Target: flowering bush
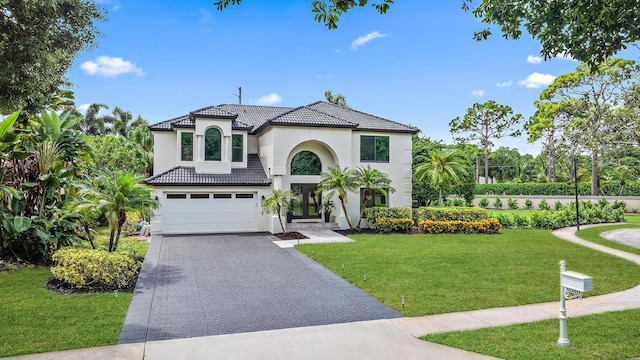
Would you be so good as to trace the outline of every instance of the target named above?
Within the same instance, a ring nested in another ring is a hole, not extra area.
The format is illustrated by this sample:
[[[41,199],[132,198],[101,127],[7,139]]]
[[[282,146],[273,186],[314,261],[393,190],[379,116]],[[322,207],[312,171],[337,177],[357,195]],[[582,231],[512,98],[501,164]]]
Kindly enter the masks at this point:
[[[376,223],[371,226],[372,229],[379,232],[389,233],[390,232],[409,232],[414,224],[413,219],[409,218],[376,218]]]
[[[499,233],[502,227],[498,220],[492,218],[488,218],[477,221],[462,221],[458,220],[446,221],[439,221],[427,220],[419,222],[419,227],[422,232],[433,234],[448,233],[479,234],[494,234]]]

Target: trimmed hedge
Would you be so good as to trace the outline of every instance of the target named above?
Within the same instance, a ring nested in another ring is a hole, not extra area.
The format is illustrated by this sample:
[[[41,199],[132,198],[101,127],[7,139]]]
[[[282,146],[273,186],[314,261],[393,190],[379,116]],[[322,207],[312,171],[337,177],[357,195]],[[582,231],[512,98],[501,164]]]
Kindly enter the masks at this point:
[[[564,196],[574,195],[576,187],[572,184],[562,183],[496,183],[494,184],[476,184],[475,189],[475,195],[547,195],[551,196],[555,195]],[[620,194],[621,186],[619,182],[603,181],[600,185],[599,195],[618,196],[640,196],[640,182],[627,182]],[[579,195],[587,196],[591,195],[591,183],[578,183]]]
[[[409,207],[370,207],[365,210],[366,217],[368,226],[372,228],[374,227],[378,218],[393,218],[391,219],[412,218],[412,209]]]
[[[441,221],[450,221],[454,220],[465,221],[479,221],[487,218],[488,214],[486,209],[470,207],[422,207],[416,210],[417,220],[420,221],[426,220]]]
[[[409,218],[377,218],[375,224],[372,224],[371,228],[376,231],[384,233],[397,232],[403,232],[408,233],[412,228],[414,224],[413,219]]]
[[[53,256],[53,260],[55,265],[50,268],[53,277],[59,280],[70,284],[78,288],[93,286],[114,289],[124,288],[134,279],[140,269],[141,263],[126,255],[102,250],[96,250],[72,248],[59,249]]]
[[[437,221],[427,220],[419,222],[419,227],[420,231],[431,234],[451,233],[474,234],[494,234],[499,233],[502,227],[498,220],[491,218],[487,218],[477,221],[461,221],[457,220],[449,221]]]
[[[575,203],[570,203],[565,205],[559,210],[554,211],[548,210],[537,211],[530,216],[507,213],[499,213],[494,216],[504,228],[525,228],[548,229],[554,229],[571,226],[574,226],[576,221]],[[610,223],[625,221],[624,214],[624,208],[620,204],[617,209],[607,203],[593,203],[589,201],[582,201],[579,208],[580,220],[580,224]]]

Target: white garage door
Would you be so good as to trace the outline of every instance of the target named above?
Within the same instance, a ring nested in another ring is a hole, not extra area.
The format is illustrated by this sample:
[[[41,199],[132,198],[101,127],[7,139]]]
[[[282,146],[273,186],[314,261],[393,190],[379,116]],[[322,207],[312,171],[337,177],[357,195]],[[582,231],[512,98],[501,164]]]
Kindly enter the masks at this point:
[[[248,193],[165,193],[162,202],[162,222],[163,233],[170,234],[207,233],[226,232],[246,232],[257,231],[257,216],[258,210],[256,193],[246,192]]]

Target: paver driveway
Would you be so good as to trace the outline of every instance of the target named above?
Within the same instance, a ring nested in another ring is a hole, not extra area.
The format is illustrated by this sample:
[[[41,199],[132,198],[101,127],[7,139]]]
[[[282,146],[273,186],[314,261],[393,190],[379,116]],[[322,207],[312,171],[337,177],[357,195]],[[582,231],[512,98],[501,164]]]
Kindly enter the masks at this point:
[[[193,337],[349,322],[400,317],[396,312],[293,249],[283,249],[271,242],[276,239],[270,234],[201,235],[199,236],[154,236],[147,255],[120,337],[120,343]]]

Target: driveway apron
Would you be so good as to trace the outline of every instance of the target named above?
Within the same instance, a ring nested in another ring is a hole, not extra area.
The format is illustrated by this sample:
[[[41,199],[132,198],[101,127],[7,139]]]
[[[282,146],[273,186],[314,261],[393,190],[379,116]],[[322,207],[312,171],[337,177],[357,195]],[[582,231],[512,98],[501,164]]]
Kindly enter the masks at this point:
[[[272,234],[251,234],[199,235],[195,236],[153,236],[118,343],[128,343],[258,331],[401,317],[395,311],[315,262],[293,249],[283,249],[274,244]]]

